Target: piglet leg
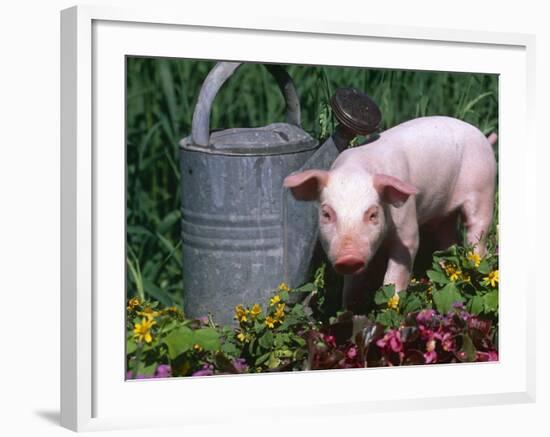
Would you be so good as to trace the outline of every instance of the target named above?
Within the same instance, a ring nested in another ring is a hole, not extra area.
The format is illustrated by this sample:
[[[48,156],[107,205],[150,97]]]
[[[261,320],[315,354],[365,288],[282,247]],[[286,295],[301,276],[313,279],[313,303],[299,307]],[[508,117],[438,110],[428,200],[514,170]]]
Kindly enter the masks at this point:
[[[404,290],[408,287],[412,272],[414,261],[419,245],[419,231],[418,224],[414,218],[416,217],[416,211],[414,202],[407,202],[407,205],[400,208],[398,214],[394,215],[395,233],[388,240],[388,262],[386,272],[384,279],[384,284],[394,284],[396,291],[400,291]]]
[[[474,246],[474,251],[481,256],[486,255],[486,238],[492,221],[493,209],[493,194],[492,189],[481,193],[465,201],[461,208],[462,213],[464,220],[464,225],[466,229],[466,235],[467,243]]]
[[[394,284],[396,291],[400,291],[404,290],[408,287],[415,257],[418,249],[418,238],[415,240],[410,240],[404,241],[397,239],[390,243],[389,252],[389,257],[387,269],[384,279],[384,284]]]

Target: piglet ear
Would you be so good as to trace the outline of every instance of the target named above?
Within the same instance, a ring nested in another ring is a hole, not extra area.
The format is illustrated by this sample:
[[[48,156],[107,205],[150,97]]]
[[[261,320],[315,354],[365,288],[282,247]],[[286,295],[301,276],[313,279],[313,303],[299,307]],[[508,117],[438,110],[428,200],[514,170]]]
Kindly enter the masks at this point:
[[[402,206],[410,196],[418,193],[418,189],[414,186],[410,184],[392,176],[381,174],[375,174],[373,177],[373,183],[374,187],[378,192],[382,200],[393,205],[393,206],[398,207]]]
[[[307,170],[286,177],[283,183],[284,187],[290,188],[293,195],[297,200],[309,201],[318,199],[320,192],[326,185],[328,181],[328,171],[318,170]]]

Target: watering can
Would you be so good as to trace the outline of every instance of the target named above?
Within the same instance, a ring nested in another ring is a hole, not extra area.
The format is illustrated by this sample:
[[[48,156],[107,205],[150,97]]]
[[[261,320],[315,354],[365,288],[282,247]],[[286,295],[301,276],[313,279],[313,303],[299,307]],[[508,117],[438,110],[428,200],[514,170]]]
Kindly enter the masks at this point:
[[[219,62],[211,70],[203,83],[194,112],[191,135],[180,141],[181,199],[181,217],[183,258],[184,308],[187,317],[200,317],[211,313],[216,323],[231,324],[236,304],[263,303],[282,281],[294,288],[310,279],[313,255],[318,237],[317,208],[314,204],[295,201],[289,190],[283,190],[283,179],[291,173],[312,168],[328,169],[337,156],[356,135],[374,133],[381,119],[379,108],[368,96],[350,88],[339,89],[330,101],[339,124],[334,135],[321,145],[301,128],[299,97],[291,78],[281,65],[264,65],[277,82],[286,102],[286,122],[255,128],[232,128],[210,133],[209,121],[213,102],[220,88],[242,64],[238,62]]]

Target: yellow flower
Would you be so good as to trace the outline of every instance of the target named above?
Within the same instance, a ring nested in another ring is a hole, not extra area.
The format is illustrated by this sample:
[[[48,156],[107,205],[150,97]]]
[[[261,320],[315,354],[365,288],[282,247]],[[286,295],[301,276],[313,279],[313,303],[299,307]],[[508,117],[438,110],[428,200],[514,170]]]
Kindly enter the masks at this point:
[[[161,311],[162,314],[171,314],[175,315],[179,313],[179,309],[175,306],[170,306],[172,307],[168,307]]]
[[[487,285],[490,284],[494,289],[499,282],[499,270],[494,270],[489,273],[489,275],[484,278],[484,282],[486,286]]]
[[[281,319],[284,317],[285,313],[284,311],[285,307],[285,303],[280,303],[279,305],[278,303],[274,316],[275,314],[275,318],[280,319]]]
[[[132,310],[136,307],[140,305],[140,301],[139,298],[135,297],[134,297],[128,301],[128,305],[127,308],[128,310]]]
[[[150,320],[152,320],[160,314],[158,311],[154,311],[152,308],[148,307],[143,310],[137,313],[139,315],[147,318]]]
[[[239,305],[235,307],[235,318],[240,322],[246,322],[247,320],[247,315],[249,314],[249,310],[244,308],[243,305]]]
[[[276,324],[277,320],[270,316],[267,316],[265,320],[265,323],[268,328],[273,329],[275,326],[275,322]]]
[[[474,265],[475,267],[479,267],[481,261],[481,257],[476,253],[472,251],[469,251],[467,255],[467,259],[471,261]]]
[[[278,295],[276,295],[270,299],[270,306],[274,306],[275,305],[281,301],[281,299],[280,295],[276,294]]]
[[[399,302],[399,296],[396,292],[388,301],[387,306],[392,309],[397,309]]]
[[[247,336],[247,335],[242,332],[241,332],[237,335],[237,339],[243,343],[246,342],[250,341],[249,340]]]
[[[451,281],[455,282],[460,279],[462,273],[460,269],[456,268],[454,265],[450,264],[451,265],[445,265],[444,269],[447,275]]]
[[[250,311],[251,318],[253,319],[258,316],[261,312],[261,306],[258,304],[254,304]]]
[[[152,339],[151,330],[152,327],[156,322],[152,319],[144,317],[141,323],[136,323],[134,327],[133,334],[134,332],[134,338],[141,342],[151,343]]]
[[[290,289],[288,285],[284,282],[281,282],[278,287],[278,291],[281,292],[286,292],[290,291]]]

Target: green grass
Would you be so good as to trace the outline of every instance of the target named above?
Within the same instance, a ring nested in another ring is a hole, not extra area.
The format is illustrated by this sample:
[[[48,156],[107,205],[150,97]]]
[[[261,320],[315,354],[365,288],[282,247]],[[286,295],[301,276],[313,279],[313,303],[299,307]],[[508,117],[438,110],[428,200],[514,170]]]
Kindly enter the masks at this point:
[[[181,250],[179,216],[180,193],[179,178],[179,140],[190,134],[193,111],[201,85],[214,62],[167,59],[138,58],[127,58],[127,295],[155,299],[166,305],[182,304]],[[457,117],[476,125],[486,134],[498,130],[498,79],[495,75],[384,70],[331,67],[316,67],[291,65],[288,70],[294,81],[301,99],[303,128],[317,138],[324,136],[318,117],[326,107],[329,98],[337,87],[353,87],[366,92],[379,104],[383,115],[382,130],[412,118],[428,115],[447,115]],[[211,129],[234,127],[253,127],[284,120],[284,102],[274,80],[261,65],[249,64],[240,68],[221,90],[214,103],[211,120]]]

